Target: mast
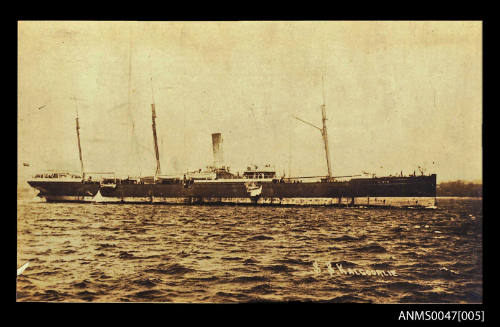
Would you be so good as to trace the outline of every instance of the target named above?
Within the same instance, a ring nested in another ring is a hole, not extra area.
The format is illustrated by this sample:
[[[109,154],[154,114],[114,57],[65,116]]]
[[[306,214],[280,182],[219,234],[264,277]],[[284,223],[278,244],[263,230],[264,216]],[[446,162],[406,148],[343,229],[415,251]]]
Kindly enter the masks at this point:
[[[328,140],[326,121],[327,120],[326,115],[326,109],[324,93],[324,81],[322,76],[323,88],[323,104],[321,105],[322,111],[322,128],[321,128],[310,123],[295,116],[294,117],[298,120],[319,130],[320,131],[323,138],[325,150],[328,173],[328,177],[330,181],[331,180],[333,176],[331,167],[329,151]]]
[[[80,161],[81,169],[82,179],[85,179],[84,167],[83,162],[81,146],[80,141],[80,137],[79,128],[80,130],[79,123],[79,119],[77,115],[76,120],[76,127],[78,142],[79,157]]]
[[[157,138],[156,127],[155,118],[156,120],[155,104],[153,103],[151,104],[152,110],[152,124],[154,143],[156,159],[156,163],[157,165],[155,175],[155,180],[161,172],[159,156],[158,143]]]
[[[289,129],[289,150],[288,167],[288,177],[291,178],[291,168],[292,152],[291,154],[292,148],[292,142],[291,138],[292,136],[291,129]]]
[[[161,174],[160,162],[160,159],[158,147],[158,144],[156,128],[156,121],[155,123],[156,117],[155,106],[154,93],[153,84],[152,73],[152,69],[151,56],[150,59],[150,74],[152,101],[151,108],[152,106],[152,125],[154,142],[156,161],[157,166],[156,168],[155,177],[155,181],[159,175]]]
[[[81,168],[82,180],[84,180],[85,179],[84,166],[83,162],[81,145],[80,140],[80,134],[79,129],[80,131],[78,112],[77,99],[74,97],[70,98],[74,100],[75,100],[76,112],[76,119],[75,117],[76,123],[76,129],[78,144],[79,156]]]
[[[324,90],[324,79],[322,76],[323,94],[323,103],[321,107],[322,107],[322,119],[323,127],[321,132],[323,137],[325,149],[326,158],[328,170],[328,176],[331,180],[332,176],[332,172],[329,152],[328,139],[326,121],[327,120],[326,115],[326,108]]]

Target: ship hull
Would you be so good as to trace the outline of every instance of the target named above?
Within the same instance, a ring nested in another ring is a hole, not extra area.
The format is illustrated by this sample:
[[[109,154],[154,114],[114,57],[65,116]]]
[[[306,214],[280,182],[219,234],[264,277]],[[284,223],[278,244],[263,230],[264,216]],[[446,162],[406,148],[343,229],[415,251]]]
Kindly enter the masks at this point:
[[[214,181],[202,182],[186,185],[180,182],[176,184],[119,184],[114,187],[102,187],[94,202],[105,203],[200,204],[244,204],[267,205],[324,205],[343,206],[412,207],[435,207],[436,185],[435,175],[415,177],[384,179],[372,179],[343,182],[328,182],[306,183],[254,182],[262,186],[260,194],[256,196],[241,182],[218,182]]]
[[[40,191],[37,196],[42,198],[49,202],[92,202],[99,189],[99,183],[84,183],[75,181],[73,182],[63,181],[65,182],[57,181],[28,181],[28,184],[32,187]]]
[[[101,186],[96,183],[90,184],[78,182],[29,182],[31,186],[40,190],[39,196],[45,198],[49,202],[75,202],[120,203],[175,204],[220,204],[255,205],[300,206],[350,206],[373,207],[404,207],[417,208],[426,207],[431,208],[436,206],[436,175],[427,176],[375,178],[371,179],[355,179],[344,182],[319,182],[303,183],[281,182],[276,180],[272,182],[260,182],[256,180],[252,182],[260,189],[257,194],[254,187],[251,191],[244,182],[218,181],[207,181],[184,184],[181,179],[172,184],[147,183],[141,184],[118,184],[111,186]]]
[[[276,198],[291,198],[302,197],[306,198],[373,197],[436,197],[436,180],[435,175],[427,176],[411,177],[392,179],[388,178],[382,179],[353,180],[345,182],[315,182],[311,183],[269,182],[253,182],[262,186],[261,197]],[[226,182],[208,181],[185,185],[180,181],[175,184],[118,184],[114,187],[100,187],[101,194],[105,197],[209,197],[224,197],[234,198],[249,197],[249,192],[243,182]]]

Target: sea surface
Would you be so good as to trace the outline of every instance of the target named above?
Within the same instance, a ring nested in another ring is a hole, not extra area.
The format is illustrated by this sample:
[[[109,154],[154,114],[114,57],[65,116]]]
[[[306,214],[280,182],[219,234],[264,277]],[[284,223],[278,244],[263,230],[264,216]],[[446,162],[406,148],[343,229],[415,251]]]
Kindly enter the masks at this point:
[[[18,200],[17,235],[17,268],[29,261],[29,266],[17,279],[17,301],[83,302],[190,302],[215,303],[266,301],[307,301],[393,303],[482,303],[482,198],[438,198],[438,210],[366,209],[352,208],[309,207],[205,206],[159,205],[55,204],[40,202],[28,197]],[[345,271],[349,268],[386,271],[378,275],[340,274],[337,264]]]

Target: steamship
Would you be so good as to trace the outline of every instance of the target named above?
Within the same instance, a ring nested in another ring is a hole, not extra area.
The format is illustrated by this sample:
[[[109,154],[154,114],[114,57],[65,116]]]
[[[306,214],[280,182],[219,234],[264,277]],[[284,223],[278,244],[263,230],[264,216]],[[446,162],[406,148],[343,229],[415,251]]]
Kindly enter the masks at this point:
[[[223,139],[220,133],[211,134],[214,159],[212,166],[174,176],[161,175],[156,126],[156,115],[154,102],[152,106],[152,124],[156,165],[156,171],[153,176],[132,178],[118,178],[110,175],[94,179],[84,171],[80,139],[78,113],[76,119],[76,128],[81,169],[81,173],[54,172],[38,174],[28,181],[29,185],[40,191],[38,196],[49,202],[124,203],[173,204],[239,204],[262,205],[305,205],[375,207],[436,208],[436,174],[425,175],[423,171],[418,174],[380,177],[359,175],[347,176],[333,176],[330,161],[326,120],[326,112],[323,95],[322,116],[322,128],[296,117],[295,118],[319,130],[323,138],[328,176],[280,177],[269,164],[262,167],[250,166],[241,174],[232,172],[224,165],[223,154]]]

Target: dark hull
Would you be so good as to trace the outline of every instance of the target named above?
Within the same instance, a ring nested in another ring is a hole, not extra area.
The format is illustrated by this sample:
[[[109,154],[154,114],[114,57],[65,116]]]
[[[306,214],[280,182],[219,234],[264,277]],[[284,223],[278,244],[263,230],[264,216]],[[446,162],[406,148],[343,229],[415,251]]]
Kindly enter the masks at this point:
[[[98,193],[100,186],[98,182],[91,183],[73,182],[45,181],[28,181],[28,184],[41,192],[37,195],[46,199],[47,202],[89,202]]]
[[[321,182],[301,183],[281,182],[277,180],[273,182],[261,182],[254,180],[257,186],[263,187],[257,196],[251,196],[244,182],[218,181],[195,182],[187,185],[181,180],[168,184],[151,183],[137,184],[117,184],[113,186],[101,186],[96,183],[63,182],[29,181],[30,185],[40,190],[39,196],[44,197],[47,201],[60,202],[101,202],[124,203],[176,203],[195,204],[202,203],[293,205],[338,205],[397,206],[433,206],[436,194],[436,175],[429,176],[395,177],[360,179],[354,179],[344,182]]]
[[[429,176],[402,178],[391,183],[329,182],[301,183],[279,183],[267,182],[263,183],[255,182],[262,186],[261,197],[276,198],[311,198],[370,197],[436,197],[435,177]],[[244,198],[249,196],[244,183],[240,182],[204,182],[185,186],[181,183],[177,184],[119,184],[114,187],[101,188],[100,192],[103,197],[129,198],[138,197],[184,197],[201,198],[205,197],[214,198]]]

